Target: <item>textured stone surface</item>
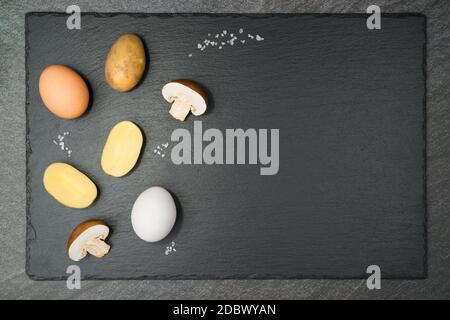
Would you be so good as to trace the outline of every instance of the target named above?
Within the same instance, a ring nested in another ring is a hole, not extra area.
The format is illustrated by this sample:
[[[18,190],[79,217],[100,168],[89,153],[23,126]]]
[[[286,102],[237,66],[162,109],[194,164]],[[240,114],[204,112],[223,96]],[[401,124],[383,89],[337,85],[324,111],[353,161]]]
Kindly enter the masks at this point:
[[[0,55],[4,61],[0,64],[0,145],[1,155],[0,180],[2,186],[0,190],[0,242],[2,246],[0,264],[0,298],[18,299],[37,298],[62,299],[136,298],[153,299],[169,299],[184,298],[188,299],[223,298],[261,299],[269,298],[292,299],[419,298],[450,298],[450,269],[448,265],[450,258],[449,210],[450,206],[450,167],[447,163],[450,153],[449,127],[450,123],[449,103],[450,49],[448,42],[450,34],[450,6],[447,0],[430,1],[426,0],[377,1],[383,12],[419,12],[427,15],[427,35],[428,39],[427,56],[427,127],[428,251],[428,276],[427,280],[401,281],[382,281],[382,290],[368,291],[363,280],[279,280],[169,281],[83,281],[81,290],[68,291],[64,282],[34,282],[25,275],[25,124],[24,14],[30,11],[65,11],[65,4],[55,4],[51,1],[0,1]],[[204,1],[191,2],[167,1],[95,1],[77,1],[83,11],[118,12],[299,12],[337,13],[364,12],[370,2],[364,1],[247,1]]]

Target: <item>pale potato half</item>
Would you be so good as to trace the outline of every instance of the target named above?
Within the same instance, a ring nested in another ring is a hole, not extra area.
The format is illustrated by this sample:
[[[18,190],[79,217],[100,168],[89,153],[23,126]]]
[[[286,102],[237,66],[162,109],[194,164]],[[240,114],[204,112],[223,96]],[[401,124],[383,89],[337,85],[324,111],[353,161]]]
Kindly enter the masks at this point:
[[[120,177],[125,175],[132,170],[138,160],[143,143],[143,136],[139,127],[131,121],[122,121],[117,124],[111,129],[104,147],[101,158],[101,166],[105,173],[115,177]]]

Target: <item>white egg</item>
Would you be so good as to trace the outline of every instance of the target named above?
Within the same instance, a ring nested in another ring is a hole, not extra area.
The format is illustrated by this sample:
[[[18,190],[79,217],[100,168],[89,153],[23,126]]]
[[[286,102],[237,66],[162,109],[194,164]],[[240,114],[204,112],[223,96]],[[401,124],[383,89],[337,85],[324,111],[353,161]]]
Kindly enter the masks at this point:
[[[175,203],[170,193],[166,189],[156,186],[148,189],[141,193],[133,205],[131,216],[131,220],[133,228],[138,237],[147,242],[156,242],[161,240],[169,234],[175,224],[176,218],[176,208]]]

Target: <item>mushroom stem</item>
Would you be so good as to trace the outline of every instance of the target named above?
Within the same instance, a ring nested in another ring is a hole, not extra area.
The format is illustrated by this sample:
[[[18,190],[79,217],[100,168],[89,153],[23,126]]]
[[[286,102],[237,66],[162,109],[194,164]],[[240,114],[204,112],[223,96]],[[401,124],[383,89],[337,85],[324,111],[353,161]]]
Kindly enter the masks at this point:
[[[184,121],[190,111],[190,106],[188,102],[181,98],[176,98],[173,103],[169,112],[175,119],[182,121]]]
[[[110,246],[101,239],[100,238],[96,238],[86,242],[86,244],[85,248],[90,254],[96,256],[94,257],[100,258],[107,254],[110,250]]]

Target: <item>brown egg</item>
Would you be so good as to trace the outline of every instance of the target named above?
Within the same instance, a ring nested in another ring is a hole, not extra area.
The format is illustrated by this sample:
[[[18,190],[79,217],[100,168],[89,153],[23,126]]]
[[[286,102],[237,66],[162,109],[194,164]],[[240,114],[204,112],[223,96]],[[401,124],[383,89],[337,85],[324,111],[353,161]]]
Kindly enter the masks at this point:
[[[61,118],[68,119],[72,119],[80,117],[85,112],[88,107],[89,101],[89,90],[83,78],[76,72],[70,68],[62,65],[50,65],[45,68],[40,75],[39,84],[39,90],[41,98],[44,104],[52,113]]]

